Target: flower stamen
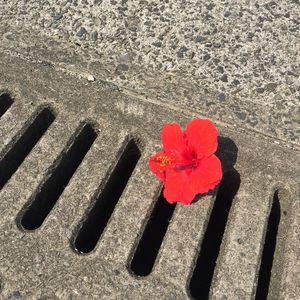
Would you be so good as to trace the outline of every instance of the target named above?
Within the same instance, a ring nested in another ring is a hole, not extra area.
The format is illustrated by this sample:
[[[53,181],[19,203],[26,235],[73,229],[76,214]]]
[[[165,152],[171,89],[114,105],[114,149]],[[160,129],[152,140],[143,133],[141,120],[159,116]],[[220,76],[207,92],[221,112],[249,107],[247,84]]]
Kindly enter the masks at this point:
[[[161,167],[165,167],[170,165],[172,160],[169,156],[162,155],[157,157],[156,157],[155,161],[156,159],[156,161],[160,166]]]

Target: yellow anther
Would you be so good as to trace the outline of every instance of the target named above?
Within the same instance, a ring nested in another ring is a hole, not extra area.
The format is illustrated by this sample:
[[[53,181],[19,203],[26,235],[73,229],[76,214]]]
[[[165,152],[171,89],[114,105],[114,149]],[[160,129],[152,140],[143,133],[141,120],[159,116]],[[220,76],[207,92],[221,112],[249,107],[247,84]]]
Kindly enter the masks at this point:
[[[170,165],[171,162],[171,158],[167,156],[165,156],[161,155],[163,156],[158,156],[156,159],[160,166],[161,167],[165,167],[169,165]]]

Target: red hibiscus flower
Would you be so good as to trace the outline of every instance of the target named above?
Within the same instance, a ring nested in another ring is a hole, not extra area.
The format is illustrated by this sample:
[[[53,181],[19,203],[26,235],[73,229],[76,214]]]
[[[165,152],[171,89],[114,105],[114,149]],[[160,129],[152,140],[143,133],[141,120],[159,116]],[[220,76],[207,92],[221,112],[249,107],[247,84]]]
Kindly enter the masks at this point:
[[[197,194],[201,194],[206,193],[214,188],[220,181],[222,177],[222,172],[220,160],[214,154],[217,148],[217,139],[218,133],[217,129],[211,121],[206,119],[193,119],[187,126],[183,133],[178,123],[167,124],[163,127],[162,134],[163,151],[156,154],[149,159],[149,169],[153,172],[162,180],[165,186],[163,192],[164,196],[169,203],[180,202],[184,204],[190,204]]]

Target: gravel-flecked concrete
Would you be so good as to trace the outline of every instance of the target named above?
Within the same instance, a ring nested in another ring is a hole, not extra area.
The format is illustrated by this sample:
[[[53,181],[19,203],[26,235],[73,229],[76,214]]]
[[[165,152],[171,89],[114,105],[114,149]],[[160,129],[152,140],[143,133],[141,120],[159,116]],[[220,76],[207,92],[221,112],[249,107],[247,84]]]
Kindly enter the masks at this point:
[[[177,205],[152,271],[149,276],[142,278],[133,275],[129,267],[134,251],[155,203],[161,185],[148,168],[147,162],[150,155],[160,149],[160,133],[163,123],[177,121],[183,126],[191,119],[200,115],[192,111],[184,113],[126,95],[103,83],[80,79],[56,70],[46,64],[26,62],[19,58],[1,54],[0,67],[0,93],[10,93],[14,103],[0,119],[0,160],[15,143],[41,107],[49,106],[56,117],[52,124],[16,172],[0,192],[0,261],[1,299],[190,299],[189,284],[213,206],[215,201],[225,201],[210,195],[190,206]],[[218,151],[225,172],[235,169],[240,178],[240,184],[230,209],[227,223],[217,260],[210,292],[211,299],[254,299],[269,216],[275,190],[279,190],[279,216],[278,231],[273,263],[269,292],[270,299],[299,299],[299,221],[300,211],[299,152],[274,143],[273,139],[254,132],[236,131],[216,122],[220,132],[220,147]],[[95,249],[87,255],[79,255],[72,251],[72,240],[95,199],[95,195],[101,191],[118,158],[128,136],[135,136],[142,155]],[[20,213],[36,195],[70,146],[70,142],[82,122],[91,122],[99,135],[52,210],[39,229],[30,232],[20,229]],[[237,183],[231,180],[226,186],[230,191]]]
[[[113,83],[125,91],[184,110],[194,110],[234,126],[249,128],[274,137],[278,142],[298,144],[300,139],[299,118],[300,85],[299,80],[300,71],[299,38],[300,8],[299,1],[198,1],[146,1],[142,0],[118,1],[111,0],[59,1],[6,1],[0,0],[1,30],[2,35],[0,49],[10,51],[16,54],[57,64],[76,73],[88,73],[99,79]],[[51,49],[55,53],[51,56],[46,52]],[[57,48],[52,45],[57,42],[61,43]]]
[[[9,93],[15,103],[0,117],[0,161],[16,143],[42,107],[48,106],[55,116],[55,120],[0,192],[0,299],[191,299],[189,284],[202,243],[210,226],[215,207],[217,191],[188,207],[177,205],[151,274],[144,278],[135,276],[129,266],[134,252],[160,191],[160,184],[148,170],[147,159],[160,148],[160,131],[164,123],[177,121],[183,126],[193,117],[210,117],[220,129],[220,146],[218,152],[224,171],[234,171],[240,182],[227,182],[227,189],[237,189],[232,205],[228,210],[228,219],[224,234],[220,239],[220,247],[210,286],[210,299],[254,299],[261,278],[260,269],[265,240],[269,236],[268,219],[275,201],[274,192],[278,190],[279,206],[271,223],[278,221],[271,231],[277,231],[274,255],[270,277],[269,299],[299,299],[300,266],[299,253],[300,192],[299,188],[300,96],[300,40],[299,33],[300,1],[218,1],[80,0],[50,1],[0,0],[0,94]],[[95,249],[89,255],[79,255],[72,250],[72,241],[86,214],[103,188],[117,161],[127,139],[132,136],[136,138],[141,157]],[[20,229],[20,214],[39,191],[66,152],[83,122],[90,122],[95,128],[97,138],[42,226],[36,231],[28,232]]]

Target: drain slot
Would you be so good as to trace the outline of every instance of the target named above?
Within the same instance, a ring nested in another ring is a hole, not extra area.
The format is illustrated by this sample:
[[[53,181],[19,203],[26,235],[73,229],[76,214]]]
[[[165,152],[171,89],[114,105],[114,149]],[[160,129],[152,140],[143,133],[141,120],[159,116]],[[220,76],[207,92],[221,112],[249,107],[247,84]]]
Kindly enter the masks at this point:
[[[170,204],[166,201],[161,192],[161,194],[155,206],[138,245],[132,260],[130,267],[134,274],[141,276],[146,276],[150,274],[152,270],[154,264],[158,253],[174,211],[176,204]]]
[[[5,185],[21,164],[49,127],[55,118],[54,114],[48,108],[44,108],[35,118],[22,135],[7,153],[3,158],[0,163],[0,190]]]
[[[38,192],[33,201],[25,212],[21,219],[21,226],[27,230],[34,230],[40,227],[51,210],[54,206],[67,185],[92,145],[97,136],[97,135],[93,128],[90,124],[85,124],[81,129],[81,130],[70,147],[62,156],[59,162],[50,176],[38,191]]]
[[[279,203],[278,190],[274,194],[273,199],[272,206],[268,221],[267,229],[262,257],[259,274],[255,300],[267,299],[268,293],[271,277],[271,273],[276,245],[277,234],[281,216],[280,201]]]
[[[233,199],[239,188],[240,182],[240,177],[237,171],[232,170],[224,174],[215,202],[205,234],[202,243],[201,248],[191,280],[189,285],[191,296],[195,299],[208,299],[209,292],[213,276],[215,264],[218,256],[223,236],[232,202]]]
[[[10,96],[9,94],[5,93],[0,95],[0,119],[3,114],[4,116],[4,114],[10,107],[13,103],[13,101]]]
[[[75,238],[74,245],[75,250],[80,253],[90,253],[95,247],[112,214],[117,203],[141,155],[141,153],[134,139],[131,139],[126,146],[122,154],[108,180],[100,195],[96,197],[96,200],[94,205],[89,212],[83,224]]]

